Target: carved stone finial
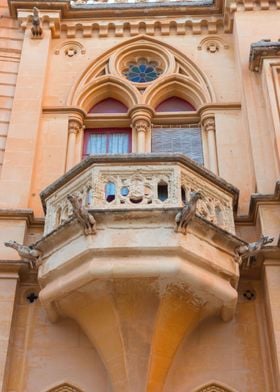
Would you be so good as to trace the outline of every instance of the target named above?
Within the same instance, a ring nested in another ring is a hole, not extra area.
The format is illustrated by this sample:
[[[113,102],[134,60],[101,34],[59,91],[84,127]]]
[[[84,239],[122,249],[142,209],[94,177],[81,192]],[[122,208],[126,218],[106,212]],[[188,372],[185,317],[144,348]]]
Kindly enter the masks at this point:
[[[42,254],[39,250],[35,249],[31,246],[27,246],[23,245],[11,240],[12,241],[4,242],[5,246],[15,249],[17,251],[23,262],[27,262],[29,265],[31,269],[32,269],[36,268],[39,264],[39,258],[40,258]]]
[[[31,31],[33,39],[34,38],[42,38],[43,32],[39,15],[39,10],[35,7],[33,8],[32,23]]]
[[[273,237],[265,236],[262,235],[260,239],[256,242],[248,243],[248,245],[242,245],[236,248],[235,251],[236,257],[235,257],[240,266],[244,266],[244,263],[246,269],[250,268],[252,264],[252,257],[257,256],[260,251],[268,244],[272,242],[273,242],[274,238]]]
[[[88,212],[86,208],[82,206],[82,202],[80,198],[78,196],[72,195],[67,195],[67,198],[71,204],[73,208],[73,215],[75,216],[82,227],[84,231],[84,234],[87,235],[96,234],[96,222],[93,216]]]
[[[199,199],[202,199],[202,196],[200,192],[192,192],[191,195],[189,202],[187,202],[180,212],[176,215],[175,220],[176,225],[175,228],[175,232],[180,232],[184,234],[185,236],[187,228],[187,227],[195,215],[196,211],[197,203]]]

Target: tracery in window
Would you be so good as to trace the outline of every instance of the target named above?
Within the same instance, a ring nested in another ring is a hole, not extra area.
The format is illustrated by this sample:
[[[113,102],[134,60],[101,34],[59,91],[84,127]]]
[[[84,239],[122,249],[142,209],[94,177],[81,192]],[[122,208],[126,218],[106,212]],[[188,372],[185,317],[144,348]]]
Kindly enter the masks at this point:
[[[159,66],[159,64],[155,61],[150,61],[146,58],[142,58],[137,61],[129,63],[127,68],[123,69],[123,74],[126,78],[132,82],[137,83],[143,83],[150,82],[156,79],[161,75],[163,71]]]

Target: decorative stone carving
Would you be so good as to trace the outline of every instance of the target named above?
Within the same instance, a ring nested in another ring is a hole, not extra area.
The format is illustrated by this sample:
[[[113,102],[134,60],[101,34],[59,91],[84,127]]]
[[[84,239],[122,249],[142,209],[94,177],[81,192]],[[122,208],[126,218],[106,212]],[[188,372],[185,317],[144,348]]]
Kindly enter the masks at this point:
[[[255,241],[257,242],[250,243],[247,245],[243,245],[235,249],[236,256],[236,260],[239,264],[239,265],[243,267],[243,266],[247,269],[251,267],[252,263],[252,258],[258,255],[258,254],[265,246],[266,245],[272,242],[273,242],[274,238],[273,237],[265,236],[262,235],[260,239],[261,240]]]
[[[210,53],[215,53],[218,51],[222,48],[224,49],[228,49],[230,47],[229,46],[221,37],[217,36],[209,36],[207,37],[202,39],[197,48],[199,50],[205,49]]]
[[[280,57],[280,41],[272,42],[268,39],[269,40],[262,40],[258,42],[251,44],[249,62],[249,68],[251,71],[258,72],[261,70],[264,58],[267,58]]]
[[[197,205],[198,200],[202,198],[202,196],[200,192],[192,192],[191,195],[190,199],[185,205],[180,212],[176,215],[175,220],[176,225],[175,230],[175,232],[180,232],[184,234],[185,236],[187,228],[187,227],[195,215],[196,211]]]
[[[134,122],[133,126],[137,133],[142,132],[146,133],[147,132],[149,131],[151,127],[151,123],[147,120],[143,119],[140,119]]]
[[[33,8],[32,23],[31,31],[33,39],[34,38],[42,38],[43,32],[43,31],[39,15],[39,10],[35,7]]]
[[[79,133],[82,128],[82,123],[79,121],[75,119],[70,119],[69,122],[68,126],[68,130],[69,134],[72,133],[74,133],[76,135]]]
[[[214,116],[210,116],[208,117],[207,117],[202,120],[202,124],[206,132],[213,131],[215,132],[215,120]]]
[[[207,180],[186,168],[176,164],[159,164],[129,165],[124,159],[124,164],[118,163],[113,165],[109,162],[92,166],[59,189],[51,194],[46,201],[47,211],[45,229],[45,235],[72,216],[72,206],[67,197],[68,194],[75,195],[80,199],[83,207],[99,210],[110,209],[142,209],[181,208],[183,203],[189,202],[193,192],[200,192],[201,196],[196,205],[196,212],[198,216],[231,233],[235,233],[232,202],[232,196]]]
[[[23,245],[11,240],[11,241],[6,242],[4,243],[6,247],[9,247],[15,249],[18,253],[22,260],[24,262],[28,263],[31,269],[33,269],[37,267],[38,266],[38,262],[41,255],[41,253],[39,250],[35,249],[31,246],[27,246]]]
[[[67,198],[71,204],[73,209],[73,214],[77,219],[80,224],[84,230],[85,235],[96,234],[96,222],[94,218],[85,208],[82,204],[82,200],[77,196],[73,195],[68,195]]]
[[[76,55],[82,54],[82,55],[86,53],[86,49],[85,48],[80,42],[70,40],[72,41],[67,41],[57,47],[56,48],[54,52],[58,56],[61,52],[65,54],[66,56],[71,57],[72,57]]]

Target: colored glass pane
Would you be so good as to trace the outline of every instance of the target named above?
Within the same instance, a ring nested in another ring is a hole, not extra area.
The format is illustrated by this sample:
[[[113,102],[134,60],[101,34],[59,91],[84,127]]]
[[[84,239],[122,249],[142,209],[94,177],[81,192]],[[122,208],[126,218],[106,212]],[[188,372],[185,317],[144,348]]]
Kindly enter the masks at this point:
[[[141,83],[150,82],[156,79],[163,72],[156,66],[158,65],[154,62],[149,62],[146,60],[142,59],[139,63],[135,64],[135,63],[129,65],[129,66],[123,73],[126,78],[131,81],[135,83]]]

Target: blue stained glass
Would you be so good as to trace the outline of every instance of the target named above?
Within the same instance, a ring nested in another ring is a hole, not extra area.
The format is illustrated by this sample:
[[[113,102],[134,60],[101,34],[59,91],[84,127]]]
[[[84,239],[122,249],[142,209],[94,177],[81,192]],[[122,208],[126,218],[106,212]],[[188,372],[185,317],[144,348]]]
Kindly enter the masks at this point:
[[[136,64],[130,64],[129,68],[124,71],[123,73],[126,78],[131,81],[137,83],[141,83],[150,82],[156,79],[162,72],[157,66],[158,65],[153,62],[145,64],[143,61]]]

